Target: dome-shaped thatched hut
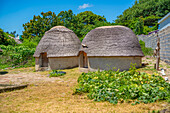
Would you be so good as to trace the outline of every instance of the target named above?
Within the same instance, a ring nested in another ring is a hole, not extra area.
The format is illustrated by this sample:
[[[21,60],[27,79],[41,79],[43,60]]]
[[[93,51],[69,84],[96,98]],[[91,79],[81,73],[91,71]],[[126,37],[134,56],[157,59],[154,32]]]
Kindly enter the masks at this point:
[[[78,56],[79,50],[81,43],[80,41],[73,31],[66,28],[67,27],[61,26],[57,26],[52,28],[48,31],[47,31],[40,41],[38,45],[34,54],[34,55],[36,62],[36,67],[35,65],[36,70],[47,69],[62,69],[74,67],[78,66]]]
[[[90,31],[85,37],[82,42],[82,47],[81,45],[79,56],[80,54],[79,61],[79,66],[80,68],[84,67],[88,67],[91,71],[98,69],[104,70],[113,69],[114,66],[117,69],[123,70],[127,70],[130,68],[130,64],[135,62],[137,67],[140,67],[141,62],[141,58],[144,56],[142,51],[138,40],[136,36],[131,29],[128,28],[123,26],[102,26],[104,27],[99,27],[95,29]]]

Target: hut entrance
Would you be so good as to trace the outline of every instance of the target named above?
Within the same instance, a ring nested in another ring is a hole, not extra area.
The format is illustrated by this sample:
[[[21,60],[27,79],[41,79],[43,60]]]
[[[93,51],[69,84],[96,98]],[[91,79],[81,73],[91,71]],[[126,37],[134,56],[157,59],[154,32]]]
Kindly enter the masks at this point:
[[[83,52],[82,50],[80,53],[80,56],[79,67],[84,68],[88,68],[88,62],[87,53]]]
[[[83,52],[83,66],[84,68],[88,68],[87,55],[87,53]]]
[[[41,67],[48,67],[48,62],[47,53],[41,53]]]

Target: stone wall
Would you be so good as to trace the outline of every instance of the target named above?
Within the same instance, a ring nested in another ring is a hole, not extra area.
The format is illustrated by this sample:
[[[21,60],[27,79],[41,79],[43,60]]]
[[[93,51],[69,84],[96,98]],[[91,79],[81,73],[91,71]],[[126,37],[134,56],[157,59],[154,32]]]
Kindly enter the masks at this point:
[[[120,69],[120,71],[127,70],[130,68],[131,63],[136,63],[136,67],[140,67],[141,65],[141,58],[143,57],[88,57],[88,67],[90,71],[95,71],[99,69],[102,70],[109,70],[114,68],[115,67],[117,68],[114,70]]]
[[[158,35],[160,38],[160,56],[161,60],[163,60],[170,64],[170,26],[168,26],[168,27],[164,29],[159,31],[158,34]],[[145,42],[145,46],[154,49],[157,47],[157,34],[155,33],[153,33],[149,35],[140,35],[139,34],[138,39],[143,41]]]

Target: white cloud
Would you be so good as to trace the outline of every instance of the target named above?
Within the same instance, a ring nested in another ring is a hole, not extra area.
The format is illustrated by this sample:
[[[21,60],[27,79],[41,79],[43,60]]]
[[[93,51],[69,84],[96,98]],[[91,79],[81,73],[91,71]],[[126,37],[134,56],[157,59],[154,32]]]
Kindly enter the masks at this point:
[[[93,5],[87,4],[83,4],[82,6],[80,5],[78,9],[81,10],[79,9],[84,9],[90,7],[94,6]]]

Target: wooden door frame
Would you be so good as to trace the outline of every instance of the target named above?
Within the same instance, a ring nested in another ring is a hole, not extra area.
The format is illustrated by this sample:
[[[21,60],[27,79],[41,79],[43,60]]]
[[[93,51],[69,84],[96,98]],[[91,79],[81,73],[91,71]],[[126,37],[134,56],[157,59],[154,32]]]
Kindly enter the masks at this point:
[[[83,52],[83,68],[88,68],[88,62],[87,53]]]
[[[79,54],[79,67],[82,68],[88,68],[88,60],[87,53],[83,51],[80,51]]]
[[[41,61],[40,59],[40,65],[41,63],[40,67],[48,67],[48,62],[47,53],[45,51],[44,53],[40,53],[40,57]],[[43,61],[44,58],[43,57],[45,53],[45,57],[47,58],[47,66],[44,66],[44,59]]]

